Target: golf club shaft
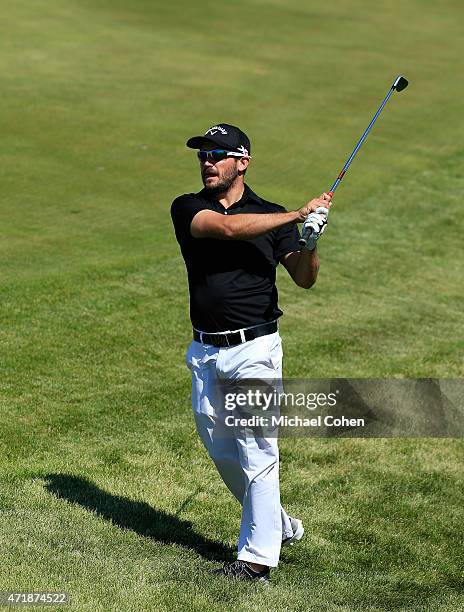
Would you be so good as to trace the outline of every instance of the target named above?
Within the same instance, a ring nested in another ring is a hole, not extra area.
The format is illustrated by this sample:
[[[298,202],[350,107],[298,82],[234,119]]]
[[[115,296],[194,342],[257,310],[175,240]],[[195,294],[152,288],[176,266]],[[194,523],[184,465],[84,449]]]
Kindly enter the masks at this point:
[[[403,77],[397,77],[394,82],[369,124],[365,131],[347,160],[343,168],[334,182],[329,191],[328,194],[332,197],[339,184],[366,138],[390,97],[398,84],[404,81],[406,84],[402,88],[407,86],[407,81],[405,81]],[[305,245],[312,233],[310,227],[308,231],[304,232],[299,242],[301,245]]]
[[[333,195],[338,186],[346,172],[373,126],[379,115],[383,109],[394,90],[393,85],[382,102],[365,131],[352,152],[349,157],[340,173],[330,189],[329,195]]]

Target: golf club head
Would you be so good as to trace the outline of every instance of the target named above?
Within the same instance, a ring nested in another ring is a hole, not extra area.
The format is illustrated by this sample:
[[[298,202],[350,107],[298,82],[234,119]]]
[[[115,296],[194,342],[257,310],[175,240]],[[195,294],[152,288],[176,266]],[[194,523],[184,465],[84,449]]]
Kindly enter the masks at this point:
[[[394,90],[395,89],[399,92],[405,89],[408,85],[408,81],[401,75],[399,75],[396,79],[393,85]]]

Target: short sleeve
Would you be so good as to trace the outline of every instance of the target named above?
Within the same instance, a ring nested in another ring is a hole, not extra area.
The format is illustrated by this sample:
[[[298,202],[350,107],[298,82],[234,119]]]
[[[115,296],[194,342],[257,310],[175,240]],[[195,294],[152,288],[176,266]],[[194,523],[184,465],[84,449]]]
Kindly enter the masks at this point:
[[[291,224],[291,223],[276,229],[276,236],[274,246],[274,255],[276,260],[279,261],[286,255],[292,252],[302,250],[299,244],[300,234],[296,224]]]
[[[191,237],[190,230],[191,223],[195,215],[200,211],[205,209],[205,206],[201,199],[198,198],[193,195],[188,194],[179,197],[175,199],[171,206],[171,215],[177,239],[179,243],[183,242],[190,237]]]

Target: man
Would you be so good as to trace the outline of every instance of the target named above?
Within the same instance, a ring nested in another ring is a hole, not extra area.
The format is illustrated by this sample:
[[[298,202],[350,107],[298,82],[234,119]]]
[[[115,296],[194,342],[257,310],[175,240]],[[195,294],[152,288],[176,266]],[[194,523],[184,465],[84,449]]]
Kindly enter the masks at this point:
[[[204,135],[190,138],[186,146],[197,150],[204,189],[198,193],[181,195],[172,203],[171,214],[176,234],[187,269],[190,297],[190,315],[193,327],[193,339],[185,358],[192,375],[192,404],[198,433],[226,485],[243,506],[237,560],[226,564],[216,573],[248,580],[269,581],[270,568],[278,566],[281,544],[290,544],[302,538],[304,530],[300,520],[289,517],[280,504],[278,447],[276,438],[267,438],[236,431],[234,435],[221,435],[225,424],[217,420],[220,398],[216,388],[220,381],[247,379],[279,379],[282,375],[282,350],[277,321],[282,314],[277,305],[276,266],[281,262],[299,287],[310,288],[316,280],[319,267],[316,243],[326,226],[331,197],[325,193],[296,211],[288,212],[283,207],[260,198],[243,182],[251,157],[250,141],[244,132],[232,125],[221,123],[208,129]],[[312,234],[305,248],[300,247],[297,222],[311,228]]]

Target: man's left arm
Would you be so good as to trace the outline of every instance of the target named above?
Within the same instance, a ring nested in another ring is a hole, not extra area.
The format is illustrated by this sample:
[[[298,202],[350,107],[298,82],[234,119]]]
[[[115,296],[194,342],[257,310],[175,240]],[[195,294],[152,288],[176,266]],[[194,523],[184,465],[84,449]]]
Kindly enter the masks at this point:
[[[301,250],[288,253],[281,260],[281,262],[287,270],[291,277],[297,285],[308,290],[316,281],[319,268],[319,257],[317,253],[317,248],[315,248],[311,251],[303,247]]]
[[[307,216],[302,227],[302,234],[310,228],[311,234],[304,247],[299,246],[299,232],[294,228],[284,228],[280,230],[278,252],[278,259],[285,267],[296,284],[301,287],[307,289],[313,286],[316,281],[319,269],[319,258],[316,247],[317,241],[326,228],[331,196],[325,193],[320,198],[325,203],[322,207],[320,201],[313,200],[307,203]]]

